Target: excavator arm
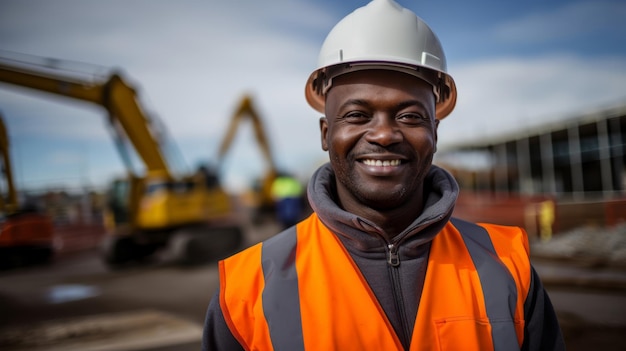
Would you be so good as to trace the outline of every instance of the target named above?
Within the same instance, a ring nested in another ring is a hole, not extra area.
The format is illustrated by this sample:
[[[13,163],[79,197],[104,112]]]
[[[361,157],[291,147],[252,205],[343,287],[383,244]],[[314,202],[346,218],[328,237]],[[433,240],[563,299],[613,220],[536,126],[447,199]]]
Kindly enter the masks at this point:
[[[107,110],[113,124],[119,123],[144,163],[148,172],[152,174],[159,174],[167,179],[172,177],[171,171],[156,139],[149,128],[150,124],[137,102],[136,93],[118,74],[112,74],[107,81],[94,83],[45,72],[40,72],[30,69],[24,69],[17,65],[10,65],[0,61],[0,81],[7,83],[93,103],[103,107]]]
[[[218,153],[218,165],[221,165],[226,154],[230,148],[237,130],[244,118],[248,118],[251,120],[256,140],[266,161],[267,167],[266,173],[262,182],[258,201],[260,202],[259,206],[266,210],[271,210],[273,206],[273,200],[271,194],[271,187],[274,180],[277,176],[277,166],[271,152],[268,138],[260,116],[252,103],[252,98],[248,95],[244,95],[231,118],[229,126],[220,146]]]
[[[218,156],[218,163],[221,164],[224,157],[231,145],[239,125],[244,118],[248,117],[253,124],[254,134],[258,144],[270,170],[275,171],[276,169],[276,165],[271,152],[268,139],[259,115],[254,107],[250,96],[246,95],[242,99],[238,106],[232,118],[226,134],[220,146]]]

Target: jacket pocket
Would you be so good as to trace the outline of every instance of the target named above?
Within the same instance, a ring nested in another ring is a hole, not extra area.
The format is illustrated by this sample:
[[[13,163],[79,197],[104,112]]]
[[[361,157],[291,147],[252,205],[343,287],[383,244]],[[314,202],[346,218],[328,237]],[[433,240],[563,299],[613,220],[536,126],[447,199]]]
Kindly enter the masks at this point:
[[[504,350],[519,350],[519,345],[515,331],[522,322],[516,321],[510,319],[504,320],[491,321],[487,318],[455,317],[435,321],[439,348],[440,351],[460,350],[465,351],[485,351],[494,350],[494,341],[492,335],[492,330],[496,330],[499,333],[498,338],[504,336],[504,339],[495,341],[497,345],[503,346]],[[500,331],[507,331],[503,333]]]

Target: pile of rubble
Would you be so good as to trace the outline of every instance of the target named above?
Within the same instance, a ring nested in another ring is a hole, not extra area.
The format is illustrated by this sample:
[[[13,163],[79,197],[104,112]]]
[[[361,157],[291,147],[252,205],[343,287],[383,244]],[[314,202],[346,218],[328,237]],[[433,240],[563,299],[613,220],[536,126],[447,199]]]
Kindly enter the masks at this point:
[[[572,260],[600,266],[609,266],[626,268],[626,222],[611,228],[583,227],[562,233],[556,233],[550,240],[544,241],[539,240],[531,241],[531,256],[539,258],[565,260]]]

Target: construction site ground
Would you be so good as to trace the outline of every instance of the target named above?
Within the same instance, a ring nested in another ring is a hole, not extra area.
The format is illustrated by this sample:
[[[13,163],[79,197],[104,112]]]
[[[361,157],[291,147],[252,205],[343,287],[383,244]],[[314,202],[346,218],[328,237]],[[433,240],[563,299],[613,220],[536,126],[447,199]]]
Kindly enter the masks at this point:
[[[48,266],[28,268],[22,271],[0,272],[0,346],[4,342],[5,350],[25,350],[15,341],[23,335],[33,342],[41,332],[37,347],[30,350],[74,349],[59,342],[67,342],[82,350],[108,349],[113,350],[198,350],[199,334],[208,300],[216,289],[217,272],[215,263],[191,269],[180,269],[163,262],[155,262],[146,267],[125,271],[107,271],[97,257],[97,244],[104,232],[95,227],[83,226],[60,233],[57,241],[59,256]],[[568,350],[626,350],[626,229],[626,225],[612,228],[582,228],[563,233],[555,233],[548,242],[534,238],[531,242],[532,261],[555,307],[565,338]],[[275,223],[268,222],[263,225],[246,225],[246,246],[268,238],[280,229]],[[161,334],[162,339],[145,337],[153,330],[165,330],[172,335]],[[121,333],[116,345],[109,344],[114,340],[99,333]],[[45,347],[45,338],[51,338],[57,348]],[[78,292],[87,295],[80,299],[72,295]]]
[[[554,235],[548,240],[534,239],[531,243],[531,255],[533,264],[544,284],[555,307],[569,350],[626,350],[626,223],[611,228],[583,227]],[[601,304],[581,302],[571,298],[572,294],[583,294],[603,300]]]

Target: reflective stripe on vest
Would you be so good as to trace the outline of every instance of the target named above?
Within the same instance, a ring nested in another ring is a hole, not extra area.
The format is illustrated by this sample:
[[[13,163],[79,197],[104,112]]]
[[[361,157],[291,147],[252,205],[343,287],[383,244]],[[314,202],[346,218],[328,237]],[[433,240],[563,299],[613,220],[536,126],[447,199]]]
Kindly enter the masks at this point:
[[[518,342],[514,324],[506,323],[514,315],[517,301],[517,289],[515,281],[506,267],[499,259],[487,231],[482,227],[466,222],[454,220],[453,223],[460,233],[464,233],[463,239],[478,273],[483,293],[487,317],[490,322],[492,329],[491,333],[494,350],[513,350],[522,346]],[[484,255],[483,250],[490,255]],[[506,321],[500,324],[499,321]]]
[[[401,350],[402,346],[383,310],[355,264],[336,237],[314,215],[297,225],[296,229],[285,232],[220,262],[220,304],[230,331],[246,350]],[[458,349],[461,344],[464,350],[503,350],[518,349],[523,340],[523,306],[530,283],[530,269],[525,238],[521,229],[485,225],[487,230],[466,222],[455,221],[449,224],[433,239],[426,276],[411,343],[411,350],[433,350]],[[465,234],[460,235],[455,225]]]
[[[265,317],[268,325],[273,346],[275,350],[291,350],[295,351],[304,350],[300,314],[300,304],[298,290],[298,281],[295,262],[296,256],[296,233],[287,233],[281,241],[276,237],[270,238],[262,247],[262,268],[266,283],[266,287],[263,292],[262,297],[263,310],[266,311]],[[293,226],[291,232],[296,231]]]

